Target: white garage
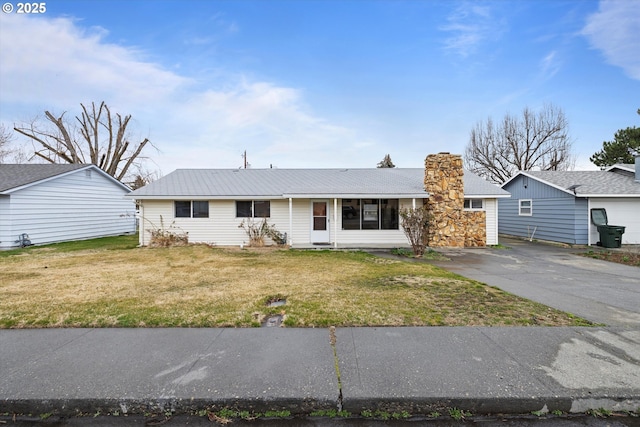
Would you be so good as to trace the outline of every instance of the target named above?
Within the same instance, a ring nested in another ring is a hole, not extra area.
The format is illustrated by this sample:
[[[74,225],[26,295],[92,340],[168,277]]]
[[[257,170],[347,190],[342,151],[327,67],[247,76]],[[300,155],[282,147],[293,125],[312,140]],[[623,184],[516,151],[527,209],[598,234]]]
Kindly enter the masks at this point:
[[[640,198],[636,197],[622,198],[610,197],[612,198],[589,198],[589,213],[591,209],[602,208],[606,210],[609,225],[625,226],[625,232],[622,236],[622,244],[640,244]],[[599,234],[596,226],[590,220],[589,235],[589,244],[595,244],[599,239]]]

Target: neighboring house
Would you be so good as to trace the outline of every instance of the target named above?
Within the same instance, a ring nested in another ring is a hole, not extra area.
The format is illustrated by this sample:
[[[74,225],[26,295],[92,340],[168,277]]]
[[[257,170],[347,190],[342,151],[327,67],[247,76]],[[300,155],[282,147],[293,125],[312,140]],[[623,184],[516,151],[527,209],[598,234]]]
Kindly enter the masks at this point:
[[[0,249],[7,249],[17,247],[19,238],[22,234],[28,234],[32,244],[40,244],[93,238],[105,236],[132,233],[136,232],[135,205],[131,200],[124,197],[130,189],[94,165],[76,164],[0,164]]]
[[[606,208],[609,225],[626,226],[622,239],[622,244],[640,244],[640,163],[637,158],[636,165],[616,165],[601,171],[522,171],[503,184],[502,188],[510,192],[512,197],[499,203],[499,233],[504,234],[572,244],[594,245],[600,240],[597,228],[591,221],[590,215],[591,209]]]
[[[425,190],[425,169],[374,168],[369,169],[180,169],[129,194],[140,206],[140,243],[147,246],[152,230],[173,228],[188,233],[190,242],[205,242],[223,246],[248,244],[249,240],[244,230],[238,227],[243,220],[261,221],[264,217],[281,232],[287,234],[287,243],[294,247],[309,247],[315,245],[324,245],[336,247],[388,247],[409,245],[400,224],[399,209],[422,206],[431,194]],[[508,197],[508,193],[472,174],[464,173],[465,202],[461,191],[459,209],[462,213],[464,202],[471,213],[481,213],[487,224],[482,224],[482,244],[497,244],[497,197]]]

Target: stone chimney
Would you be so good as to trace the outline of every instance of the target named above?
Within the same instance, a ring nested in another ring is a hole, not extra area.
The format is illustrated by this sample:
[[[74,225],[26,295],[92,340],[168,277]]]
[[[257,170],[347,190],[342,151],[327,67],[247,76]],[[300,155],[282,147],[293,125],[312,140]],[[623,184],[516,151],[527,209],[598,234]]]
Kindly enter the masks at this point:
[[[459,227],[464,206],[464,192],[462,159],[460,155],[452,155],[445,152],[428,155],[425,161],[425,190],[430,194],[426,204],[431,216],[431,220],[428,241],[429,246],[464,247],[464,232]]]
[[[463,177],[464,173],[461,155],[453,155],[445,152],[427,156],[425,163],[425,189],[429,194],[426,204],[431,216],[428,238],[428,245],[435,247],[451,247],[486,246],[486,213],[482,211],[464,211],[464,184]]]

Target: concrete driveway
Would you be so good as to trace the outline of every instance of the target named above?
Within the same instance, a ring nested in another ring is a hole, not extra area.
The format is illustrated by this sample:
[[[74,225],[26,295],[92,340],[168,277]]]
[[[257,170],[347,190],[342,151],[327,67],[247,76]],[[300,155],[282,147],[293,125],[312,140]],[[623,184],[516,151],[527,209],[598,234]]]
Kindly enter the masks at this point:
[[[501,238],[501,243],[509,249],[480,248],[476,249],[448,249],[438,250],[451,260],[429,262],[461,275],[499,288],[509,292],[582,317],[591,321],[612,326],[632,327],[640,325],[640,268],[627,266],[583,257],[574,254],[585,250],[513,239]]]

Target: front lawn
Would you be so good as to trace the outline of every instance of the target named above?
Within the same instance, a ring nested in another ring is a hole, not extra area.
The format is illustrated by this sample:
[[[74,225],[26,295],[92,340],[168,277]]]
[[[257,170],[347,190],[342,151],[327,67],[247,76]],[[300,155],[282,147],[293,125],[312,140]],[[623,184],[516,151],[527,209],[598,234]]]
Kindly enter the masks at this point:
[[[31,248],[0,253],[0,328],[56,327],[258,327],[267,315],[283,314],[286,327],[443,325],[587,325],[587,321],[464,278],[427,264],[384,259],[362,252],[344,251],[308,251],[267,248],[258,249],[216,248],[201,245],[167,248],[135,248],[135,235],[115,238]],[[269,307],[267,303],[284,299],[284,305]]]

